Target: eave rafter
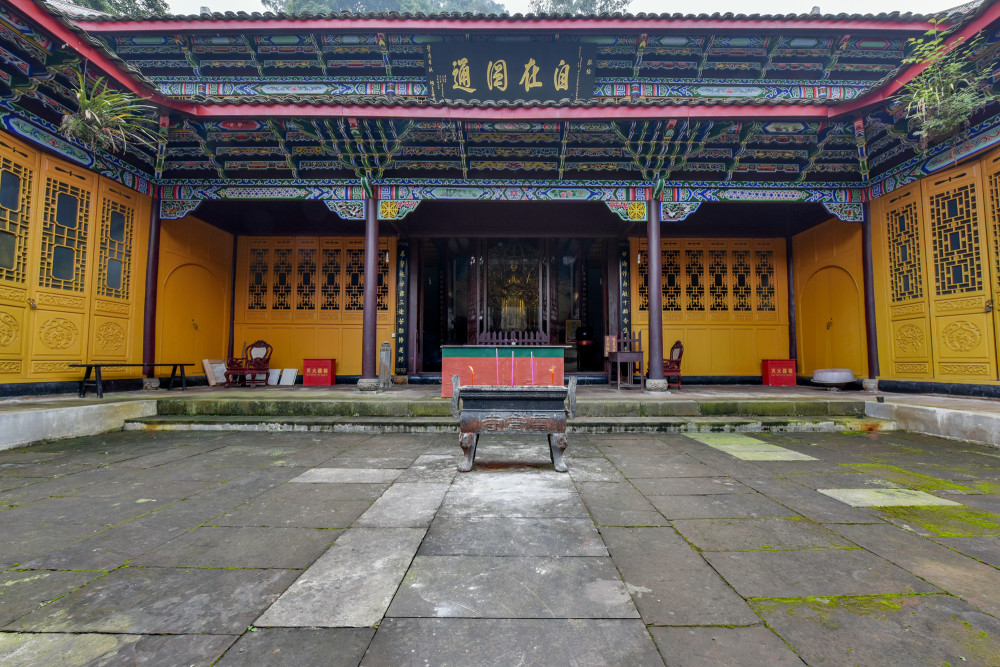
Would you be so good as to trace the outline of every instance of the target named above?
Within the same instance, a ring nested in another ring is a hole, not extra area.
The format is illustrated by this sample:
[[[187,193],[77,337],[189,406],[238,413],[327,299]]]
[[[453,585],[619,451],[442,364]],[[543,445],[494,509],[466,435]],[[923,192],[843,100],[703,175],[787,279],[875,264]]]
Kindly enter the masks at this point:
[[[795,180],[802,183],[806,178],[808,173],[822,154],[828,141],[834,136],[840,125],[834,124],[821,123],[817,133],[817,142],[809,151],[809,155],[807,163],[801,167],[799,175]]]

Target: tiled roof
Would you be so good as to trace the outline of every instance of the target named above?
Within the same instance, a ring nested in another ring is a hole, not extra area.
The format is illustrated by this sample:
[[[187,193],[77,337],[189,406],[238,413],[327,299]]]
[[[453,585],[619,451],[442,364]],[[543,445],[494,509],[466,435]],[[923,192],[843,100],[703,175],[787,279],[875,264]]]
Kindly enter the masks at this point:
[[[666,13],[606,13],[587,15],[565,14],[526,14],[438,13],[432,14],[400,12],[376,13],[354,13],[348,12],[315,14],[311,13],[293,14],[265,12],[242,12],[218,12],[184,15],[167,15],[150,18],[140,18],[124,16],[80,16],[75,18],[82,23],[102,22],[173,21],[192,23],[203,21],[262,21],[318,19],[371,19],[386,20],[437,19],[443,22],[477,20],[485,20],[498,22],[532,20],[542,22],[554,20],[565,21],[626,20],[679,21],[731,21],[735,23],[748,21],[819,22],[831,23],[868,21],[873,22],[897,21],[918,23],[947,16],[948,11],[931,14],[918,14],[910,12],[897,12],[873,14],[808,14],[753,14],[731,13],[696,14]]]

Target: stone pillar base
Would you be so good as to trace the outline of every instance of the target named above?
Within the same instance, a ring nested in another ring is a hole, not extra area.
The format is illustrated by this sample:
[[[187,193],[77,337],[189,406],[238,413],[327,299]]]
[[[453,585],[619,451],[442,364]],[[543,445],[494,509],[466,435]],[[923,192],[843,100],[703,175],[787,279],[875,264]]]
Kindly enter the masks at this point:
[[[377,392],[379,389],[379,382],[378,378],[364,378],[358,380],[357,387],[359,391],[366,392]]]
[[[647,379],[645,383],[647,391],[661,393],[670,393],[668,390],[668,384],[666,379]]]
[[[861,381],[864,391],[873,393],[878,391],[878,379],[862,379]]]
[[[159,390],[160,386],[160,382],[159,378],[143,378],[143,390],[148,391]]]

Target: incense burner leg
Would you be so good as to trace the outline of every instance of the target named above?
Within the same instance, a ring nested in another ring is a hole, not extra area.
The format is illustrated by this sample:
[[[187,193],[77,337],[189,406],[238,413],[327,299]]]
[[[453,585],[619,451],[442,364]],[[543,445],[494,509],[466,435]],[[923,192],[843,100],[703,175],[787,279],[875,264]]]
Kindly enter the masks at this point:
[[[548,435],[550,451],[550,456],[556,471],[561,472],[567,472],[568,468],[563,458],[563,453],[568,444],[568,439],[565,433],[554,433]]]
[[[467,472],[471,470],[473,466],[475,454],[479,436],[475,433],[467,432],[460,433],[460,445],[465,455],[465,459],[459,464],[458,469],[461,472]]]

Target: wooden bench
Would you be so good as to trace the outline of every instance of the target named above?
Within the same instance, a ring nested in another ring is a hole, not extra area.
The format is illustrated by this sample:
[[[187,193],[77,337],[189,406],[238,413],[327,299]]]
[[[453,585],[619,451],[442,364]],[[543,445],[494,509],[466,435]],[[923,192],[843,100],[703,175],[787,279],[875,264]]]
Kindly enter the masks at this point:
[[[452,376],[452,416],[459,419],[460,443],[466,458],[458,466],[459,471],[468,473],[472,468],[480,434],[545,434],[548,438],[550,456],[556,471],[565,473],[568,469],[562,455],[568,444],[566,432],[567,418],[575,417],[577,377],[570,378],[568,386],[522,386],[508,387],[486,386],[459,386],[459,376]]]
[[[69,364],[70,367],[86,368],[84,378],[80,381],[79,394],[81,398],[85,397],[87,385],[94,385],[98,398],[103,398],[103,390],[101,369],[105,367],[117,368],[130,367],[172,367],[168,390],[173,388],[178,369],[180,369],[180,378],[182,391],[186,390],[186,382],[185,367],[195,365],[191,363],[130,363],[104,362],[102,363],[76,364]],[[90,379],[93,371],[94,379]]]

